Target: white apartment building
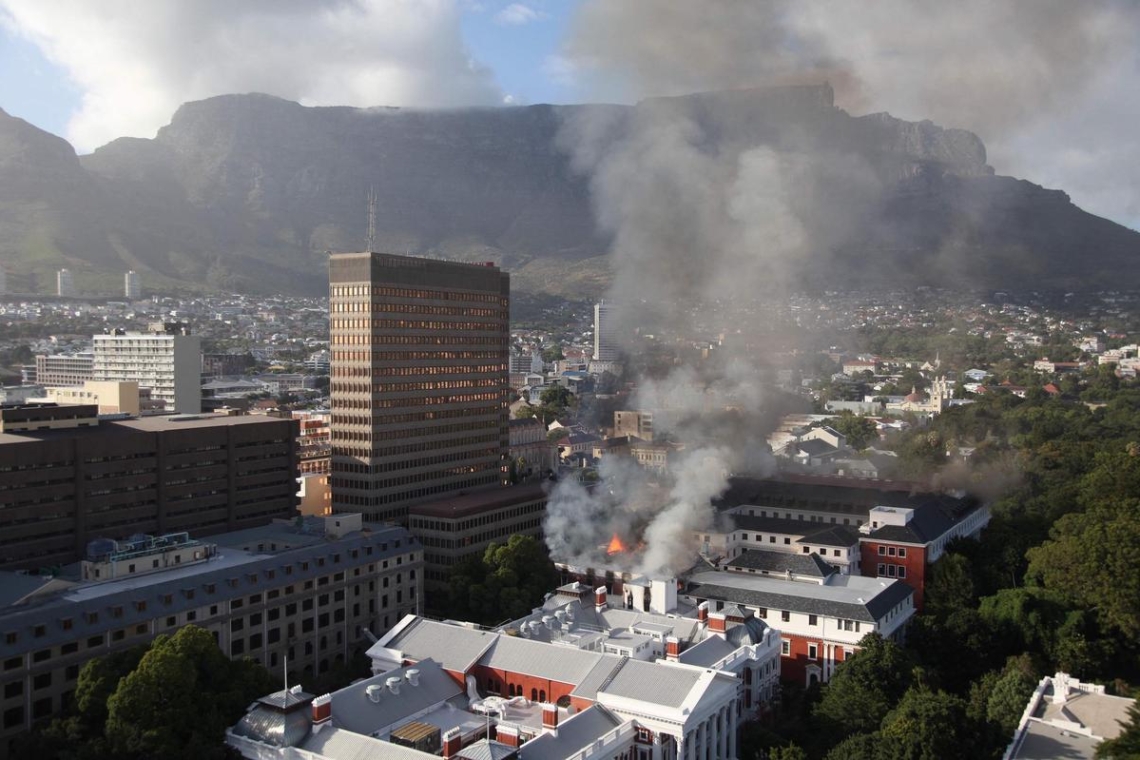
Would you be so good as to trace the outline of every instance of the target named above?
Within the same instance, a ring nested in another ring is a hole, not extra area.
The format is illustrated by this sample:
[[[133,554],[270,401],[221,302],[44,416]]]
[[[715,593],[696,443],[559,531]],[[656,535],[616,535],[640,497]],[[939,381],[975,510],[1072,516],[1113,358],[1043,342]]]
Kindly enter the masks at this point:
[[[136,271],[132,270],[125,273],[124,278],[124,294],[127,299],[138,300],[141,296],[141,283],[139,274]]]
[[[154,323],[147,332],[125,332],[118,329],[112,333],[94,336],[94,379],[98,381],[136,381],[140,388],[150,389],[152,399],[164,402],[167,410],[185,414],[195,414],[201,412],[201,385],[200,378],[201,356],[200,337],[191,335],[187,325],[176,323]]]
[[[75,291],[74,279],[70,270],[65,268],[57,271],[57,296],[75,296]]]
[[[594,305],[594,344],[593,361],[613,361],[617,359],[616,331],[614,324],[614,307],[603,302]]]

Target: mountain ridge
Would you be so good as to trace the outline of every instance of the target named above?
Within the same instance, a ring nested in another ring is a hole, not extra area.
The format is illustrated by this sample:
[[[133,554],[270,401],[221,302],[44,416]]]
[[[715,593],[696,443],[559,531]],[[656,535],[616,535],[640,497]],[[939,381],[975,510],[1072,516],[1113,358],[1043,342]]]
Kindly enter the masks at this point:
[[[1064,193],[993,173],[982,141],[969,131],[901,120],[884,113],[853,116],[834,106],[831,88],[818,86],[702,93],[622,105],[552,105],[444,110],[305,106],[264,94],[225,95],[183,104],[153,139],[119,138],[81,157],[65,141],[0,111],[0,253],[14,290],[48,292],[54,270],[66,265],[75,271],[81,293],[116,293],[126,268],[139,270],[149,291],[324,292],[324,252],[363,248],[369,187],[378,194],[378,249],[501,264],[512,272],[518,290],[581,297],[600,296],[609,277],[609,235],[599,231],[590,184],[564,146],[564,128],[575,118],[601,116],[618,140],[641,119],[687,119],[697,126],[704,150],[732,152],[765,145],[782,154],[812,156],[819,165],[851,158],[870,168],[883,190],[859,228],[823,237],[825,253],[803,279],[808,287],[836,279],[862,286],[941,284],[993,288],[1025,287],[1094,288],[1114,283],[1113,269],[1140,261],[1140,234],[1082,211]],[[826,217],[808,217],[809,229],[828,227]]]

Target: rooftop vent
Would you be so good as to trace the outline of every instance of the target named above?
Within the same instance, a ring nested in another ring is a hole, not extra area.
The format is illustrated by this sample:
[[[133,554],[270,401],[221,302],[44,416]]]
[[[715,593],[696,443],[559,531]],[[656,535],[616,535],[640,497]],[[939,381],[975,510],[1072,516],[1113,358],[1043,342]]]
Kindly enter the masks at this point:
[[[394,695],[398,695],[402,679],[396,675],[386,680],[386,684],[390,692]]]
[[[407,670],[405,674],[405,678],[411,686],[418,686],[420,671],[417,669],[413,668]]]
[[[372,702],[377,704],[380,702],[383,689],[383,687],[377,684],[371,684],[366,689],[366,694],[368,699]]]

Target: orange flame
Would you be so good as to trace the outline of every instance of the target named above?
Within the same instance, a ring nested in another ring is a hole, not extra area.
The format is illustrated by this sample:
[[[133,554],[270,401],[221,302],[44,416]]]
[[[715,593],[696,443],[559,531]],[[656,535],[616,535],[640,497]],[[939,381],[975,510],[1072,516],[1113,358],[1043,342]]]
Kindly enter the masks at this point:
[[[607,547],[607,555],[612,555],[622,553],[627,550],[617,534],[614,533]]]

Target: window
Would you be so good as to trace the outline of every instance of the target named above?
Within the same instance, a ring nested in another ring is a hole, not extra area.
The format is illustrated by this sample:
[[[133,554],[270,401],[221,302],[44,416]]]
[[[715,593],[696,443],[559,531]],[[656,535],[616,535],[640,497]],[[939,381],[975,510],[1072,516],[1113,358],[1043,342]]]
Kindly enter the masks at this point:
[[[896,554],[896,548],[892,546],[887,548],[887,555],[892,557],[897,555]]]
[[[790,545],[790,537],[785,537],[784,540],[784,544],[786,545]]]
[[[772,536],[769,536],[769,543],[774,543],[776,542],[776,538],[774,535],[770,535]]]
[[[808,621],[810,626],[818,626],[818,619],[817,615],[813,614],[809,614],[809,618]]]
[[[892,564],[887,566],[887,573],[888,577],[896,577],[896,570],[897,566]]]
[[[898,557],[900,558],[904,558],[907,556],[905,547],[901,547],[899,548],[898,549]]]
[[[818,648],[816,644],[808,644],[808,659],[814,660],[818,659]]]
[[[881,563],[877,565],[877,575],[881,577],[885,575],[885,564]]]
[[[14,707],[4,711],[3,725],[5,729],[9,729],[22,726],[24,722],[24,712],[23,707]]]
[[[877,552],[879,556],[885,556],[886,554],[886,547],[881,545],[877,547]]]
[[[51,671],[46,673],[43,673],[34,677],[33,682],[33,690],[41,690],[50,687],[52,682],[52,675]]]
[[[841,553],[840,549],[834,549],[833,552],[835,557],[840,557]]]
[[[790,612],[785,610],[781,612],[781,622],[790,622]]]
[[[810,553],[810,547],[806,546],[804,546],[803,549],[803,553]]]
[[[906,578],[906,566],[898,566],[898,578]]]
[[[785,656],[790,655],[790,641],[786,640],[781,640],[781,654]]]

